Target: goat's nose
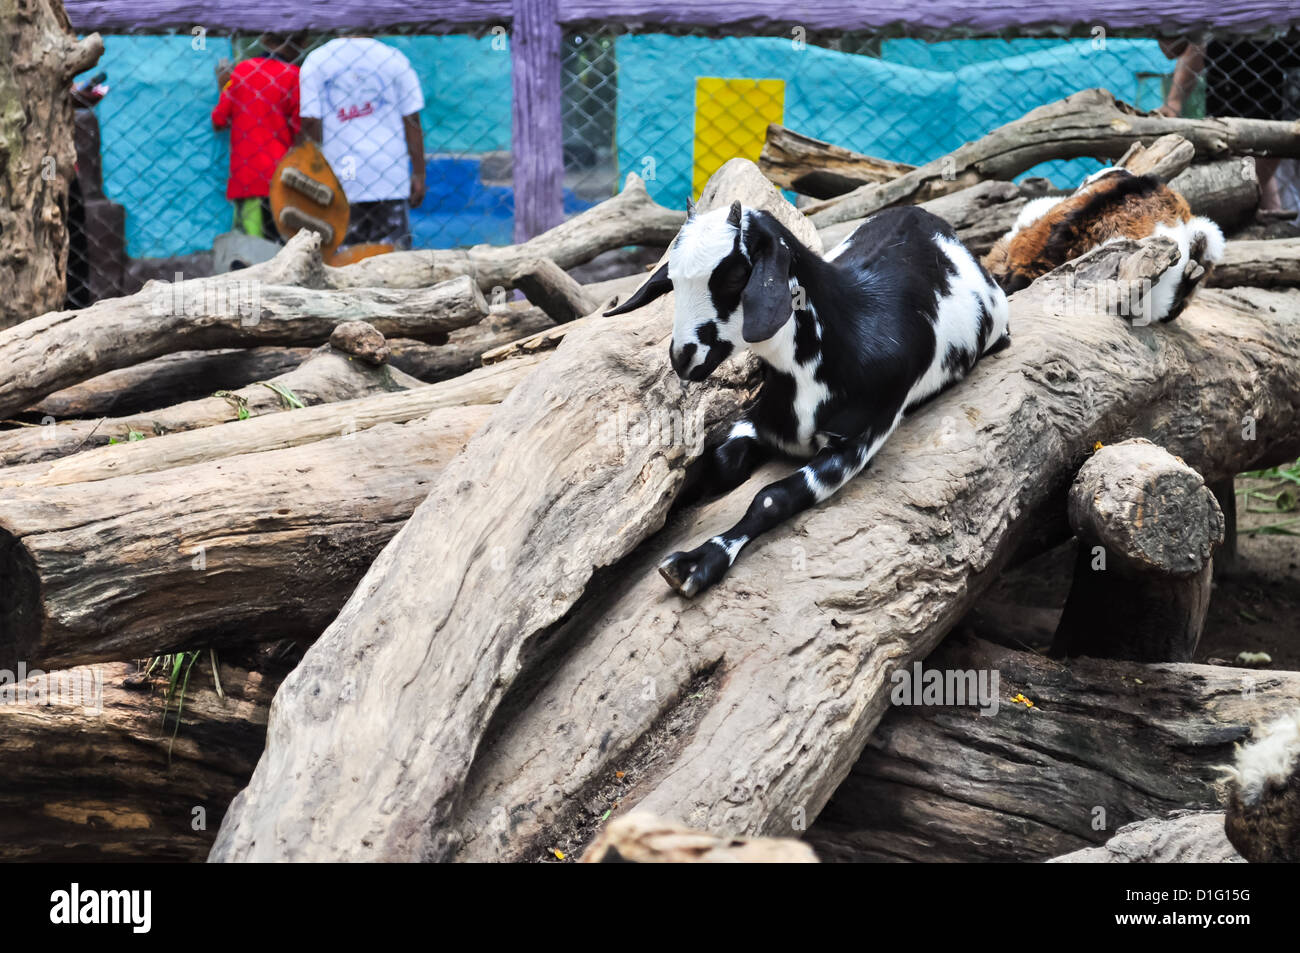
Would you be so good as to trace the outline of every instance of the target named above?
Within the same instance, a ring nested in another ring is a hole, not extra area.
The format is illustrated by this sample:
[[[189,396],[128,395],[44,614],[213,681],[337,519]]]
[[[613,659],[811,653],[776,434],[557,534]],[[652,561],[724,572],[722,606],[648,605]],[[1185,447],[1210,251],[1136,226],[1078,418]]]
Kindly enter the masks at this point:
[[[693,341],[678,348],[675,343],[670,345],[670,360],[674,370],[681,379],[685,380],[692,363],[697,347]]]

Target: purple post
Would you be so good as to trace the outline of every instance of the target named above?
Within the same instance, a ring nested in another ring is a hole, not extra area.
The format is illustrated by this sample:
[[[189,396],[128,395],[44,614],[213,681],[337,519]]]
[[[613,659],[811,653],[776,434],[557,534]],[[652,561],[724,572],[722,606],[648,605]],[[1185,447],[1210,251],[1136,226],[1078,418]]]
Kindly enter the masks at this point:
[[[563,222],[562,31],[557,19],[557,0],[513,0],[513,23],[511,41],[513,98],[512,143],[515,208],[514,235],[516,242],[521,242]]]

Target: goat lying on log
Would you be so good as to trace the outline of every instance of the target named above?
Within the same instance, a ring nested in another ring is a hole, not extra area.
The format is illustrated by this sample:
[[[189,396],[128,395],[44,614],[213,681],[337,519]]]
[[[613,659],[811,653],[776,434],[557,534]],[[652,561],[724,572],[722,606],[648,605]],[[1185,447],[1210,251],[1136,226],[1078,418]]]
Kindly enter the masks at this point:
[[[1009,344],[1007,298],[944,220],[913,206],[885,210],[867,220],[824,258],[805,246],[770,213],[736,204],[696,216],[694,209],[670,248],[668,259],[633,296],[607,315],[629,312],[670,291],[675,291],[675,320],[670,353],[671,363],[682,381],[704,381],[732,352],[748,346],[764,363],[764,383],[756,404],[701,461],[695,492],[720,494],[735,488],[772,452],[810,460],[800,470],[760,490],[741,522],[693,550],[670,554],[658,568],[679,594],[691,597],[722,579],[744,546],[792,515],[829,498],[867,465],[906,413],[967,374],[981,356]]]
[[[1142,299],[1140,311],[1147,323],[1172,321],[1184,308],[1197,286],[1224,254],[1224,237],[1218,225],[1206,217],[1194,217],[1185,198],[1152,175],[1135,175],[1123,168],[1107,168],[1086,178],[1073,195],[1038,198],[1025,205],[1010,231],[994,245],[982,263],[1007,294],[1014,293],[1057,267],[1112,240],[1165,236],[1176,242],[1180,255],[1177,264],[1168,269]]]

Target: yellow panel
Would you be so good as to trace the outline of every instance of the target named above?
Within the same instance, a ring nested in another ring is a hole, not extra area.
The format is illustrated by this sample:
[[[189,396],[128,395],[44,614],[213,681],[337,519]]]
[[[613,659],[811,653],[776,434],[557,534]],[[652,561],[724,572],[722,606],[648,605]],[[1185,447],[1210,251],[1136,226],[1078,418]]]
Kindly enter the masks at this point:
[[[693,195],[698,196],[710,176],[729,159],[741,157],[756,161],[763,145],[768,124],[783,122],[785,84],[783,80],[730,79],[700,76],[696,81]]]

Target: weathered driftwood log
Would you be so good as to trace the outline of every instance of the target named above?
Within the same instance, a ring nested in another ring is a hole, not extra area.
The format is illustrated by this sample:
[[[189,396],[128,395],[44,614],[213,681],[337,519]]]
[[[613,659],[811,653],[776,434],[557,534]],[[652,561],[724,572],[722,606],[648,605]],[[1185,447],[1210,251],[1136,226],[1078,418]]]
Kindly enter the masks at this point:
[[[255,345],[323,344],[340,322],[365,319],[386,335],[415,338],[440,337],[444,332],[479,322],[487,313],[487,304],[477,286],[465,276],[430,287],[411,290],[361,288],[344,291],[269,284],[247,276],[252,268],[229,275],[170,284],[155,281],[133,296],[102,301],[80,311],[50,313],[0,332],[0,365],[7,369],[0,381],[0,416],[9,416],[49,394],[100,374],[175,351]]]
[[[605,320],[604,312],[615,306],[625,296],[632,293],[645,279],[645,275],[632,275],[591,286],[593,300],[598,302],[586,315],[565,323],[552,325],[520,338],[483,352],[481,358],[483,365],[494,364],[521,356],[554,350],[570,332],[588,323]]]
[[[769,124],[758,164],[760,170],[777,186],[819,199],[824,199],[843,194],[865,184],[889,181],[913,170],[913,166],[872,157],[801,134],[778,124]]]
[[[735,414],[757,376],[752,362],[724,369],[713,384],[683,393],[664,357],[672,322],[672,302],[665,297],[634,316],[594,323],[576,322],[561,348],[515,389],[406,526],[380,557],[326,635],[320,651],[309,653],[276,703],[282,713],[257,775],[237,803],[238,819],[223,828],[215,858],[341,856],[375,859],[443,856],[450,845],[434,819],[446,822],[492,712],[518,672],[521,655],[531,652],[573,605],[599,567],[614,564],[663,523],[674,493],[710,426]],[[736,200],[770,208],[816,248],[814,230],[749,163],[733,159],[713,178],[700,203],[704,210]],[[368,663],[356,669],[353,696],[361,705],[330,703],[326,718],[306,714],[325,699],[312,686],[328,684],[339,654],[362,650]],[[406,714],[432,707],[445,691],[463,697],[470,707],[421,726],[422,741],[389,738],[390,726],[415,727]],[[342,790],[323,762],[295,766],[311,751],[335,750],[365,781]],[[353,759],[352,749],[370,740],[407,753],[383,764]],[[309,804],[326,839],[315,839],[299,810]],[[438,567],[439,579],[464,583],[429,585],[429,567]],[[519,586],[502,586],[510,578],[529,581]]]
[[[792,838],[745,838],[720,836],[691,829],[646,813],[636,812],[611,820],[582,857],[583,863],[817,863],[817,858],[810,847]]]
[[[1203,629],[1211,593],[1213,552],[1223,540],[1225,525],[1217,500],[1196,471],[1148,440],[1134,439],[1102,448],[1082,466],[1069,492],[1068,512],[1071,526],[1080,542],[1070,592],[1054,639],[1053,654],[1152,662],[1183,662],[1192,660]]]
[[[1300,708],[1293,708],[1282,716],[1261,727],[1250,744],[1239,750],[1227,783],[1226,836],[1243,857],[1253,863],[1300,863]]]
[[[1300,674],[1181,663],[1154,665],[1082,658],[1066,663],[964,637],[951,637],[921,665],[945,686],[968,688],[964,705],[951,695],[926,704],[914,669],[899,665],[891,687],[898,693],[865,749],[806,836],[823,859],[935,861],[1035,861],[1106,841],[1121,825],[1181,809],[1218,809],[1223,765],[1232,762],[1234,745],[1248,738],[1255,721],[1294,709]]]
[[[1189,167],[1169,182],[1170,187],[1186,197],[1193,213],[1211,218],[1229,235],[1238,228],[1254,220],[1259,203],[1260,187],[1254,158],[1238,157],[1209,162],[1199,162]]]
[[[804,209],[818,227],[865,216],[893,204],[920,202],[966,188],[984,179],[1009,180],[1043,161],[1083,157],[1120,159],[1134,142],[1149,142],[1174,133],[1193,143],[1196,157],[1202,161],[1230,156],[1300,156],[1300,136],[1294,122],[1230,118],[1181,119],[1140,112],[1103,90],[1093,88],[1037,108],[985,136],[904,175],[884,183],[863,186]]]
[[[261,751],[270,704],[281,673],[254,672],[218,663],[222,696],[215,689],[206,652],[192,669],[177,727],[178,705],[165,703],[166,679],[140,679],[134,663],[110,663],[58,671],[0,687],[0,758],[5,766],[0,791],[0,860],[56,862],[137,861],[196,861],[205,857],[230,800],[250,775]]]
[[[1224,813],[1212,812],[1176,812],[1168,817],[1143,820],[1122,827],[1103,846],[1086,848],[1050,859],[1048,863],[1245,863],[1224,834]]]
[[[66,266],[69,250],[67,213],[69,185],[75,175],[76,157],[73,140],[73,104],[68,92],[75,75],[95,65],[104,49],[98,32],[79,39],[70,26],[62,4],[54,0],[5,4],[0,20],[0,115],[0,153],[5,159],[0,180],[0,286],[5,290],[0,305],[0,329],[61,305],[66,292]]]
[[[1300,238],[1285,239],[1229,241],[1226,245],[1223,261],[1217,263],[1206,279],[1207,284],[1217,287],[1251,286],[1260,287],[1300,287]]]
[[[461,375],[481,366],[484,353],[554,326],[554,322],[540,309],[524,303],[492,308],[488,317],[478,324],[451,332],[445,345],[433,345],[408,339],[389,338],[391,352],[388,363],[425,382],[433,383]]]
[[[1195,146],[1185,138],[1176,134],[1168,134],[1157,139],[1148,146],[1140,141],[1134,142],[1115,165],[1126,169],[1136,175],[1152,175],[1167,183],[1190,166],[1195,156]]]
[[[40,425],[0,431],[0,467],[34,463],[66,456],[88,448],[204,428],[244,418],[282,412],[298,406],[338,402],[371,395],[428,386],[396,368],[372,365],[325,344],[299,366],[270,380],[152,411],[112,419],[58,421]]]
[[[1300,455],[1300,436],[1290,424],[1300,402],[1300,327],[1269,313],[1296,300],[1289,292],[1206,293],[1170,328],[1136,328],[1091,306],[1059,307],[1063,280],[1056,276],[1018,293],[1013,302],[1013,345],[902,425],[863,478],[763,539],[716,589],[688,604],[671,595],[653,569],[661,556],[741,517],[761,483],[788,468],[770,467],[720,501],[680,512],[649,545],[637,546],[658,525],[694,451],[647,425],[670,413],[706,429],[744,399],[735,376],[683,392],[664,362],[671,298],[614,322],[587,324],[521,384],[451,467],[280,693],[264,759],[223,826],[213,858],[406,857],[483,859],[528,856],[560,834],[595,828],[589,795],[617,770],[630,780],[624,802],[716,832],[789,834],[796,819],[813,819],[860,753],[889,700],[888,671],[927,654],[1049,513],[1062,511],[1064,490],[1094,441],[1147,432],[1211,478]],[[754,167],[734,160],[712,181],[709,200],[762,202],[804,228],[794,211],[738,174]],[[1096,253],[1117,275],[1133,250],[1108,246]],[[1234,438],[1246,412],[1263,422],[1253,442]],[[428,586],[429,565],[441,566],[446,586]],[[1249,387],[1239,385],[1241,364],[1251,367]]]
[[[51,416],[58,419],[98,417],[130,414],[156,409],[199,397],[220,389],[230,390],[285,373],[300,365],[311,354],[312,348],[261,347],[257,348],[179,352],[107,373],[49,395],[25,410],[24,415],[29,419]]]
[[[472,408],[499,403],[540,358],[531,356],[490,368],[481,368],[449,381],[302,409],[289,414],[264,415],[215,427],[169,434],[160,437],[87,450],[64,458],[0,469],[0,487],[60,486],[177,468],[233,456],[278,450],[355,433],[383,423],[405,423],[437,411],[448,411],[446,419],[455,421],[458,408],[471,408],[464,413],[466,423],[481,419],[481,412]]]
[[[426,250],[399,252],[370,258],[331,273],[331,285],[341,288],[385,287],[390,288],[418,288],[466,275],[473,277],[486,295],[498,287],[509,289],[513,273],[520,264],[546,257],[565,270],[588,261],[604,251],[630,245],[667,245],[685,220],[685,213],[665,208],[651,199],[640,176],[629,174],[620,193],[524,243],[508,246],[478,245],[468,249]]]
[[[596,306],[596,302],[577,281],[572,278],[553,261],[546,257],[520,263],[511,274],[510,282],[513,287],[521,291],[532,304],[541,308],[556,324],[563,324],[590,313]]]
[[[184,647],[283,637],[313,637],[325,628],[379,551],[423,500],[436,473],[488,417],[490,406],[444,409],[407,424],[387,424],[298,447],[236,456],[182,468],[63,486],[9,487],[0,495],[0,668],[14,669],[19,660],[48,669],[97,661],[151,656]]]

